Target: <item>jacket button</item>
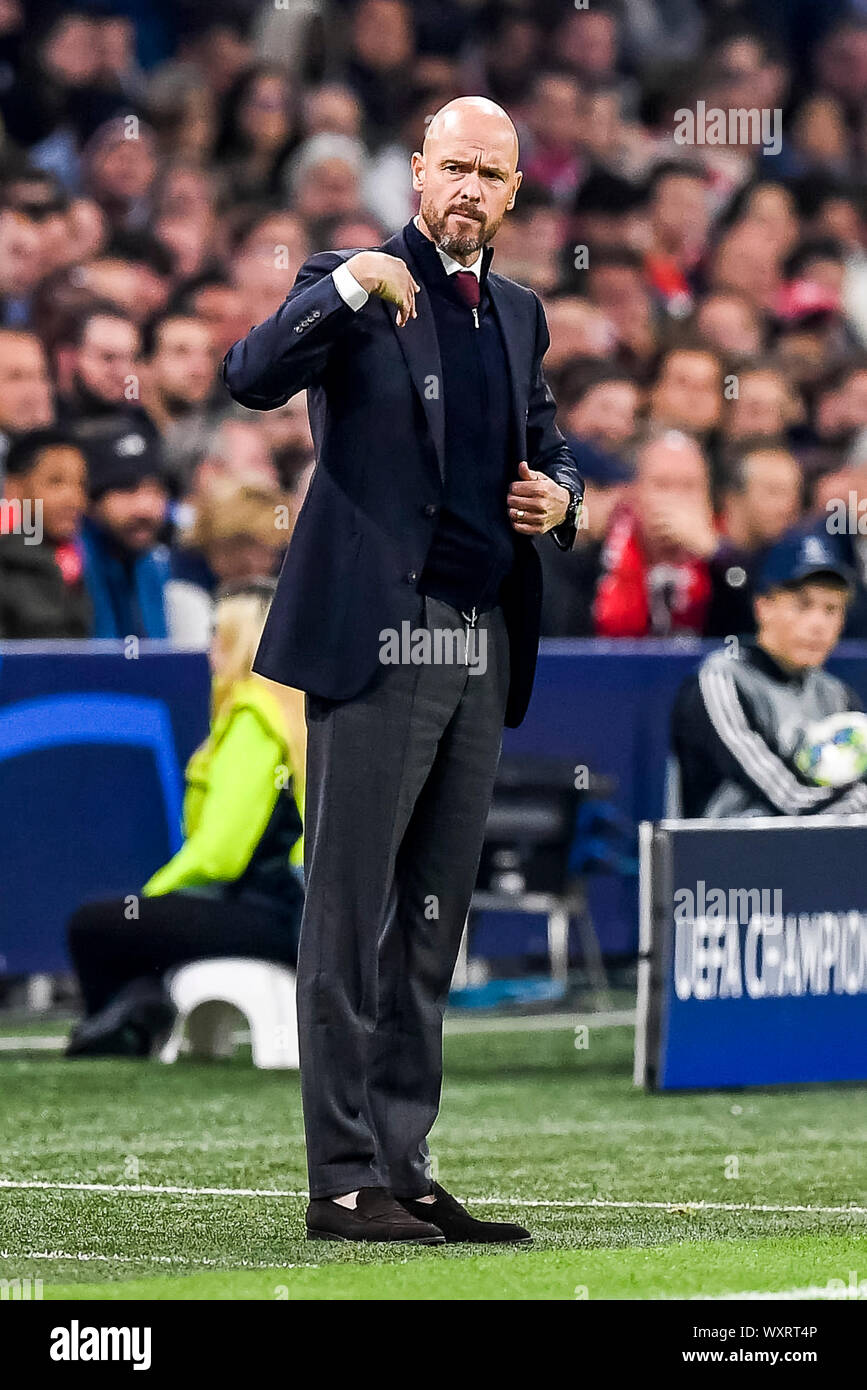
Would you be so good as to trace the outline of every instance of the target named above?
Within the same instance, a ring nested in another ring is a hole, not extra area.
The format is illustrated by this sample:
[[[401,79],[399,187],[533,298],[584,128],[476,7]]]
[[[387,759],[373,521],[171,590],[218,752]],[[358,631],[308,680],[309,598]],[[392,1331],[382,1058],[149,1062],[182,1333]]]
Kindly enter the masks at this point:
[[[434,504],[430,503],[423,506],[423,514],[427,517],[431,518],[437,515],[438,507]]]
[[[418,579],[418,575],[416,571],[411,571],[406,574],[406,581],[408,584],[412,584],[416,583]]]

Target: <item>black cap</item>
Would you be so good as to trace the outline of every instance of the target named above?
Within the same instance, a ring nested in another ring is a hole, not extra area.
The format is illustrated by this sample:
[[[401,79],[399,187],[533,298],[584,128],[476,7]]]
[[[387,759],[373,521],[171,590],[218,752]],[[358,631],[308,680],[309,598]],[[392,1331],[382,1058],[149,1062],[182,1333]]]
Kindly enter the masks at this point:
[[[166,484],[166,471],[161,445],[155,428],[148,417],[118,414],[85,421],[76,428],[76,436],[87,458],[90,496],[95,501],[109,491],[132,489],[149,477]]]
[[[776,587],[797,585],[819,575],[827,574],[839,578],[850,590],[854,590],[855,578],[853,571],[839,556],[827,538],[815,533],[799,534],[785,537],[771,549],[760,571],[755,587],[756,593],[763,594]]]

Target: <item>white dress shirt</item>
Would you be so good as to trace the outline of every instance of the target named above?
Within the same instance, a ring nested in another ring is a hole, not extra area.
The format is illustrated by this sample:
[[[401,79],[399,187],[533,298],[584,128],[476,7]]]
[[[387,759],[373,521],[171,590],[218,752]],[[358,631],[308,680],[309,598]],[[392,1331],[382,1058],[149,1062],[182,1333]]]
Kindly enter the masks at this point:
[[[347,262],[343,262],[332,274],[334,285],[344,302],[354,311],[361,309],[369,298],[368,292],[358,283],[351,271]],[[480,280],[483,258],[481,249],[476,259],[471,265],[465,266],[454,260],[437,245],[436,250],[447,274],[451,275],[461,271],[470,271]],[[414,218],[414,224],[418,227],[418,219]]]

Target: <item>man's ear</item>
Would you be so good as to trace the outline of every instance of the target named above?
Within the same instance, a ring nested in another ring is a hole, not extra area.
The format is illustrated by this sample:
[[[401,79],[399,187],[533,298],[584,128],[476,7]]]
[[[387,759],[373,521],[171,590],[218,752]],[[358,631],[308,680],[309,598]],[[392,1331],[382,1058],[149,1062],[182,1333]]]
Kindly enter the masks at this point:
[[[510,198],[506,206],[507,211],[511,210],[514,206],[516,195],[522,181],[523,176],[521,171],[517,170],[515,176],[515,180]]]
[[[411,157],[412,185],[414,191],[418,192],[422,192],[424,188],[424,177],[425,169],[424,156],[419,152],[414,152]]]

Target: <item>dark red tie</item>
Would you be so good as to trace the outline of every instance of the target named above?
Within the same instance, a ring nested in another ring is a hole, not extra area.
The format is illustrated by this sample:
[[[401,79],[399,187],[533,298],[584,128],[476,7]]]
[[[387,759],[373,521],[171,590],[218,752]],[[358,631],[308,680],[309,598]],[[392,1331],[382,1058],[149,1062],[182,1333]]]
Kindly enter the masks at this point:
[[[456,288],[461,297],[472,310],[478,308],[480,301],[480,285],[478,277],[471,271],[458,271],[453,276]]]

